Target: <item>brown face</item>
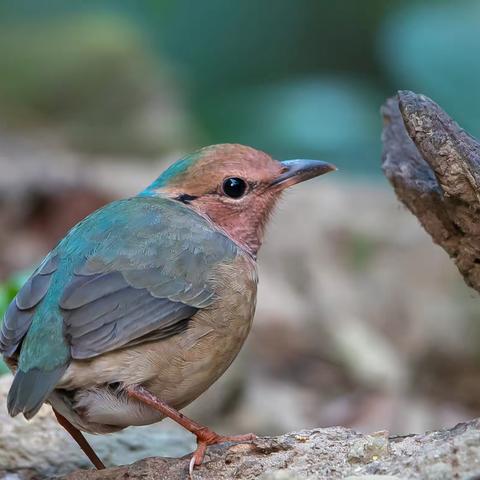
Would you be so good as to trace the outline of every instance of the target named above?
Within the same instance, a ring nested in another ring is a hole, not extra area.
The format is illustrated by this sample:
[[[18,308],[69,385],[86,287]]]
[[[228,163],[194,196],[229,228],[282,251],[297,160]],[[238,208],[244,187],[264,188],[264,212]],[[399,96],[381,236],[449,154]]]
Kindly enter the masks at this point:
[[[218,227],[225,231],[231,238],[254,255],[260,247],[266,222],[283,190],[292,185],[334,169],[331,165],[322,162],[307,160],[296,160],[280,162],[262,152],[249,147],[233,144],[225,144],[204,148],[198,152],[188,168],[169,180],[168,184],[161,186],[156,192],[184,203],[208,218]]]

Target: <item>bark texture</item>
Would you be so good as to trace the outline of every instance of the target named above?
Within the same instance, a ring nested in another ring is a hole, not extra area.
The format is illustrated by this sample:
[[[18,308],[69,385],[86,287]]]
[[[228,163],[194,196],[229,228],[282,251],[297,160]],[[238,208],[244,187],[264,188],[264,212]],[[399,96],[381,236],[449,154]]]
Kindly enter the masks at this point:
[[[426,96],[407,91],[400,91],[397,96],[388,100],[382,109],[384,124],[383,138],[384,148],[382,161],[385,174],[393,186],[398,197],[417,218],[435,242],[443,248],[452,258],[468,285],[480,292],[480,144],[454,121],[434,102]]]

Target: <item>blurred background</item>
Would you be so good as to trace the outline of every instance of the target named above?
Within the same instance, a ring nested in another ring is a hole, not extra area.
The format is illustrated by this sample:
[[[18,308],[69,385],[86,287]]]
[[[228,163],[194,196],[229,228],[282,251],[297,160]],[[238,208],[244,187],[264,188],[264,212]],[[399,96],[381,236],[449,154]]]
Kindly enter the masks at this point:
[[[244,350],[229,371],[209,392],[188,409],[191,414],[229,434],[250,431],[266,434],[338,424],[364,431],[387,429],[396,434],[447,426],[480,414],[480,298],[467,288],[446,254],[433,244],[412,216],[401,207],[380,171],[381,103],[400,88],[428,94],[472,134],[480,137],[480,61],[480,1],[362,0],[279,0],[205,1],[169,0],[84,0],[80,2],[17,0],[0,3],[0,280],[0,312],[6,306],[29,271],[79,219],[110,200],[139,192],[169,163],[194,148],[213,143],[240,142],[265,150],[277,158],[320,158],[337,164],[341,171],[293,190],[280,206],[260,256],[260,288],[255,326]],[[161,424],[147,431],[172,428]]]

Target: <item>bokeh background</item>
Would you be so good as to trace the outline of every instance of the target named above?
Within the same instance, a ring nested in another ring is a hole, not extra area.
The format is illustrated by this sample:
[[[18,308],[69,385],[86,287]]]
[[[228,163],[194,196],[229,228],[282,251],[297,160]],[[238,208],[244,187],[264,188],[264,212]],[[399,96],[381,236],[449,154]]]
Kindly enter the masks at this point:
[[[480,137],[480,61],[480,1],[349,0],[244,0],[230,3],[223,0],[63,1],[16,0],[0,2],[0,279],[0,311],[4,309],[29,271],[69,228],[90,211],[115,198],[136,193],[160,173],[167,164],[192,149],[212,143],[237,142],[260,148],[279,158],[319,158],[338,164],[339,172],[308,183],[287,195],[274,219],[260,258],[260,289],[255,326],[244,350],[226,376],[190,408],[188,412],[226,432],[254,431],[271,435],[289,430],[338,424],[366,431],[385,429],[397,434],[447,426],[480,414],[480,298],[467,288],[447,256],[434,245],[413,217],[399,205],[381,173],[381,103],[398,89],[410,89],[432,97],[472,134]],[[161,425],[149,429],[172,428]]]

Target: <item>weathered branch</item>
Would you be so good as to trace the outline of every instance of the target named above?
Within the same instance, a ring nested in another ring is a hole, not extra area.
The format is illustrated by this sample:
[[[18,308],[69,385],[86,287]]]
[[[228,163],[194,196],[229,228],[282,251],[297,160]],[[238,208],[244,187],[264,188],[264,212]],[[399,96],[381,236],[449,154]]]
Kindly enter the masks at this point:
[[[382,109],[385,124],[383,134],[384,149],[383,154],[383,169],[394,188],[398,197],[418,219],[434,241],[447,251],[456,264],[468,285],[480,292],[480,144],[463,130],[434,102],[425,96],[401,90],[396,97],[389,99]]]

